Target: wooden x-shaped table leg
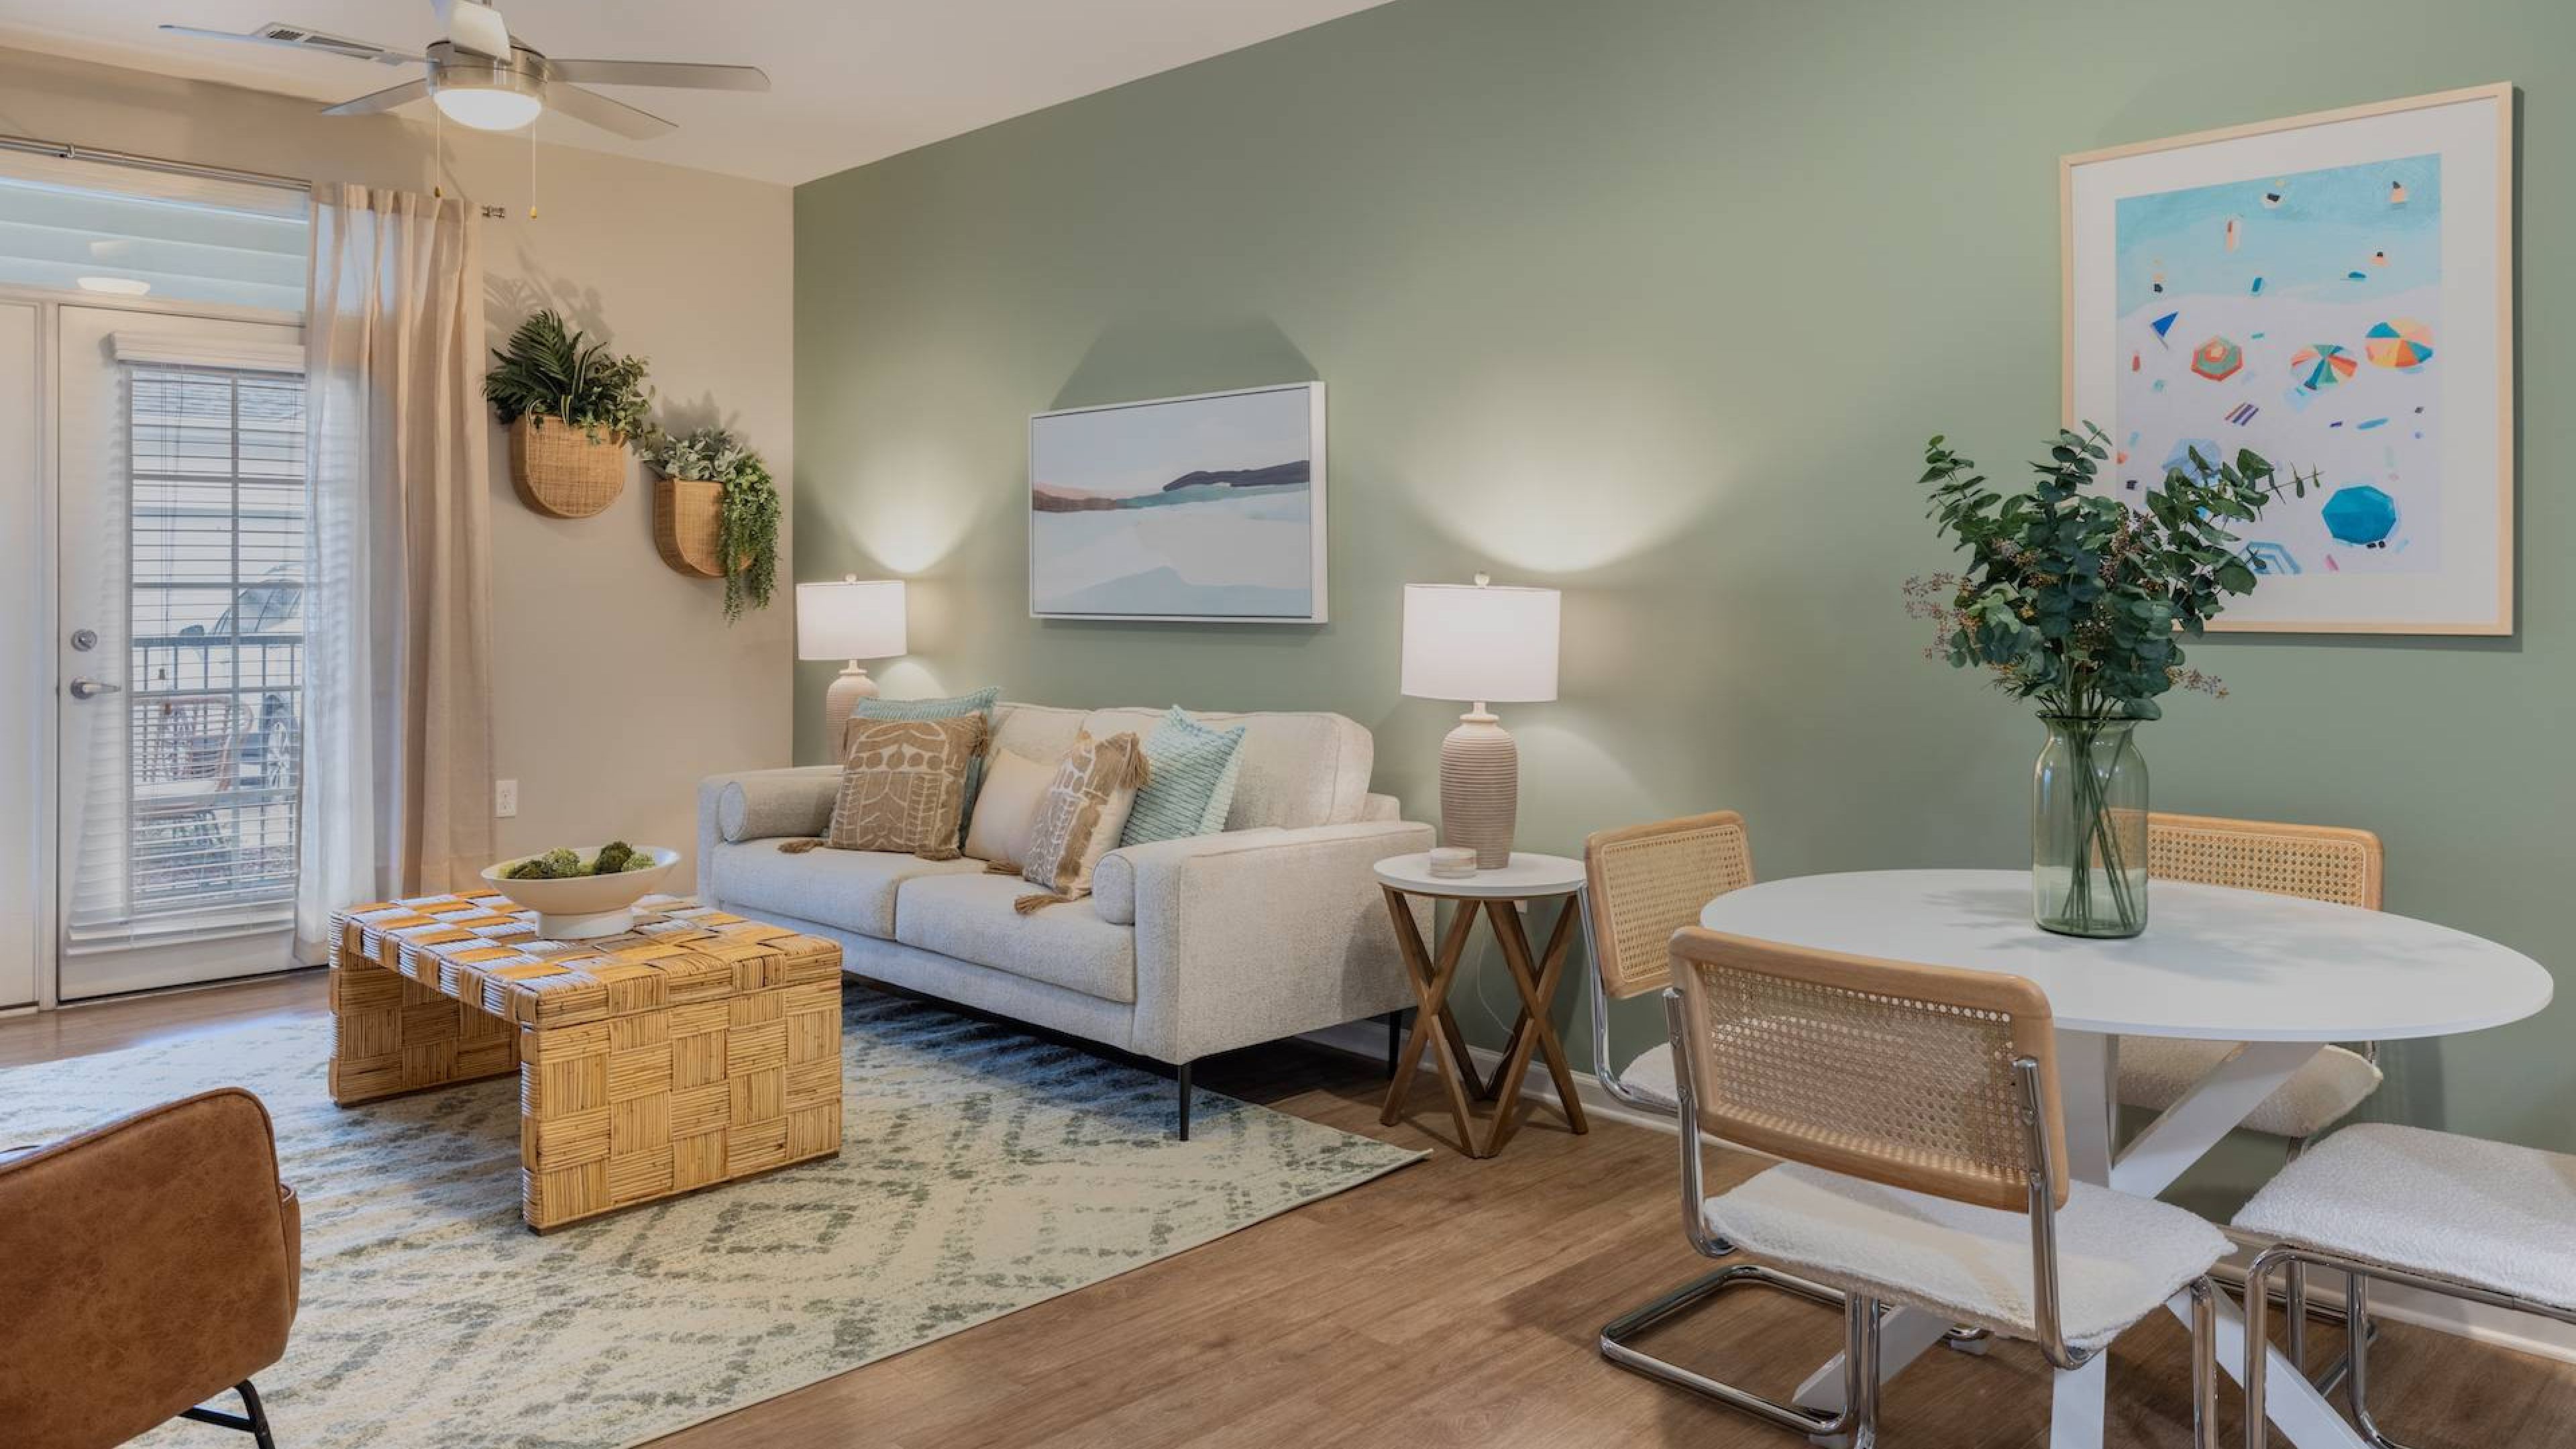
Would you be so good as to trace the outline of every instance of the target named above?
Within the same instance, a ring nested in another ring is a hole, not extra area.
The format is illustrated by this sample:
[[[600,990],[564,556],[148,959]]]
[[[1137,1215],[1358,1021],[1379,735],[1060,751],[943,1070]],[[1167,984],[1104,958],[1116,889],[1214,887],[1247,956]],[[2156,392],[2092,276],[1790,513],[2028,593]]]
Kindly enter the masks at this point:
[[[1501,1148],[1527,1116],[1521,1088],[1534,1050],[1544,1057],[1569,1126],[1579,1135],[1589,1131],[1559,1036],[1547,1013],[1559,987],[1577,910],[1577,899],[1570,895],[1564,899],[1543,956],[1535,962],[1513,901],[1488,900],[1486,909],[1522,1005],[1495,1081],[1500,1093],[1492,1133],[1478,1156],[1491,1156]]]
[[[1535,963],[1511,900],[1489,900],[1482,907],[1496,934],[1523,1008],[1508,1041],[1504,1059],[1490,1082],[1480,1077],[1449,1002],[1479,910],[1476,902],[1461,902],[1434,956],[1425,944],[1404,891],[1382,887],[1419,1009],[1399,1057],[1380,1122],[1391,1126],[1401,1119],[1424,1050],[1434,1050],[1462,1150],[1475,1157],[1491,1157],[1518,1126],[1521,1083],[1533,1052],[1544,1052],[1574,1131],[1588,1131],[1559,1039],[1545,1012],[1561,976],[1576,907],[1570,897],[1562,908],[1541,966]],[[1498,1103],[1492,1130],[1480,1142],[1470,1117],[1470,1097],[1494,1100]]]

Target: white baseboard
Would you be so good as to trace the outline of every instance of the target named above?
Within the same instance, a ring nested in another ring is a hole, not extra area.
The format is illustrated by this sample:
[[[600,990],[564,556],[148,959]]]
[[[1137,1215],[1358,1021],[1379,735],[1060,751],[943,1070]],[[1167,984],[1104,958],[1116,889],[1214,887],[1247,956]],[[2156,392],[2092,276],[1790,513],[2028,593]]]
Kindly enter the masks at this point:
[[[2378,1284],[2372,1289],[2372,1311],[2377,1317],[2443,1332],[2511,1351],[2576,1364],[2576,1326],[2386,1284]],[[1679,1130],[1675,1118],[1637,1109],[1611,1095],[1593,1073],[1573,1072],[1577,1098],[1587,1114],[1668,1134]],[[1382,1021],[1354,1022],[1302,1035],[1302,1040],[1376,1061],[1384,1061],[1385,1031]],[[2310,1272],[2310,1296],[2318,1302],[2340,1307],[2343,1297],[2341,1279],[2332,1273]],[[1551,1076],[1539,1062],[1527,1070],[1524,1094],[1553,1105],[1559,1101]],[[1479,1072],[1491,1073],[1501,1061],[1500,1052],[1472,1045],[1469,1049]],[[2241,1271],[2253,1252],[2249,1248],[2232,1255],[2228,1261]]]

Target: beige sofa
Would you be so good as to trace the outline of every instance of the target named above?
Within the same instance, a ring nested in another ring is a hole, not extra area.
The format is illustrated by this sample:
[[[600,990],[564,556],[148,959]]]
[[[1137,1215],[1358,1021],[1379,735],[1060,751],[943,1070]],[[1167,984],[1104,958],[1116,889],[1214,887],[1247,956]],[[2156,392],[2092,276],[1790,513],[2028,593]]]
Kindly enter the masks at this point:
[[[698,895],[709,903],[840,941],[846,971],[1175,1065],[1180,1085],[1178,1135],[1188,1136],[1189,1063],[1204,1055],[1406,1008],[1415,1003],[1371,868],[1377,859],[1431,847],[1433,827],[1402,820],[1396,799],[1369,793],[1374,741],[1364,727],[1335,713],[1198,714],[1215,727],[1246,726],[1239,785],[1224,834],[1116,849],[1100,862],[1093,897],[1018,915],[1012,901],[1036,888],[969,859],[936,862],[899,854],[823,850],[784,854],[778,840],[824,833],[839,775],[828,765],[710,777],[699,786]],[[997,711],[994,747],[1050,762],[1063,756],[1078,731],[1150,733],[1162,710],[1086,711],[1004,703]]]

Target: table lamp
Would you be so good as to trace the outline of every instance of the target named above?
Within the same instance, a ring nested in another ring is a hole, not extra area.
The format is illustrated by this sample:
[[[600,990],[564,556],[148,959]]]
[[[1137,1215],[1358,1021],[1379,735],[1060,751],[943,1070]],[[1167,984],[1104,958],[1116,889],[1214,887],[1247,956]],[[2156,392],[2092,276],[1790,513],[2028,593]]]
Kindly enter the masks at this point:
[[[1479,870],[1498,869],[1509,864],[1517,807],[1518,760],[1515,742],[1487,709],[1488,703],[1550,701],[1557,697],[1560,593],[1554,589],[1494,586],[1480,573],[1472,586],[1407,584],[1404,593],[1401,692],[1408,696],[1473,703],[1443,743],[1439,771],[1442,836],[1448,844],[1475,849]]]
[[[878,687],[858,661],[891,658],[907,653],[907,622],[905,586],[901,580],[862,581],[850,574],[841,581],[796,584],[796,622],[800,660],[845,659],[847,665],[828,688],[824,700],[826,739],[836,748],[846,721],[860,700],[877,695]]]

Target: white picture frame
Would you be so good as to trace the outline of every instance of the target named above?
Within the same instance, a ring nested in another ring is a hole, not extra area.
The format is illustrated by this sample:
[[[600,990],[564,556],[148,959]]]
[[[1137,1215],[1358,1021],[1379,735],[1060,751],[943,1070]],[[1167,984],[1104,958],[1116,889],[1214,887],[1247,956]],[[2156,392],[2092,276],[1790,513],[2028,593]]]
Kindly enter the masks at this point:
[[[1028,571],[1030,618],[1100,621],[1316,625],[1328,622],[1326,385],[1310,381],[1042,412],[1030,416],[1028,438]],[[1177,491],[1193,496],[1175,504],[1160,499]]]
[[[2515,626],[2513,86],[2496,83],[2061,157],[2062,409],[2066,427],[2100,423],[2116,456],[2104,486],[2127,490],[2162,480],[2166,459],[2195,444],[2229,459],[2248,446],[2285,471],[2322,470],[2305,499],[2286,494],[2240,533],[2265,576],[2210,624],[2211,631],[2508,636]]]

